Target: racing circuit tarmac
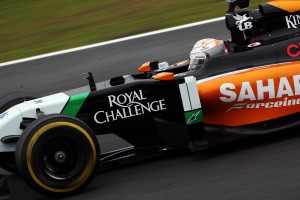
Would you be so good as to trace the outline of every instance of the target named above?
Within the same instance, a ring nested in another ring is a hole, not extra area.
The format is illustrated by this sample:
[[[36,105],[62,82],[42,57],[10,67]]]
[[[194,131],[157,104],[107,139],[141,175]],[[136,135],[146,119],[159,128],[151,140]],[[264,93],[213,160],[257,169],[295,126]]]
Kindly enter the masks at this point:
[[[274,135],[257,137],[224,145],[198,153],[191,153],[187,151],[176,152],[156,158],[100,173],[84,193],[67,199],[73,200],[82,199],[128,200],[135,199],[151,200],[156,199],[170,199],[174,200],[191,199],[203,199],[207,200],[218,199],[263,199],[300,199],[300,142],[299,131],[292,130],[288,133],[282,133]],[[82,85],[79,75],[87,69],[99,70],[99,56],[101,55],[104,68],[104,74],[98,76],[96,80],[105,79],[114,76],[132,73],[145,61],[154,60],[174,62],[187,58],[194,43],[201,38],[212,37],[223,39],[229,38],[223,21],[213,23],[128,41],[38,60],[22,63],[0,68],[0,95],[6,94],[10,91],[18,91],[21,85],[43,95],[71,89]],[[27,186],[18,176],[9,174],[8,178],[12,199],[33,200],[48,199],[36,193]],[[111,149],[119,142],[113,138],[103,138],[101,142],[102,148]],[[113,144],[107,145],[107,140],[114,140]]]

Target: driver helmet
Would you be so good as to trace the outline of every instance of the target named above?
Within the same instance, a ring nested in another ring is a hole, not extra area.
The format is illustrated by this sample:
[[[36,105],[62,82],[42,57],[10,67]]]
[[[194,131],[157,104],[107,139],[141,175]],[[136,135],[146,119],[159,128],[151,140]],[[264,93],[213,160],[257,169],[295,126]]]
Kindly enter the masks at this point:
[[[228,52],[226,45],[225,46],[224,41],[210,38],[206,39],[203,39],[198,41],[194,46],[191,52],[190,53],[190,59],[189,70],[192,70],[201,67],[202,65],[208,58],[224,54]]]

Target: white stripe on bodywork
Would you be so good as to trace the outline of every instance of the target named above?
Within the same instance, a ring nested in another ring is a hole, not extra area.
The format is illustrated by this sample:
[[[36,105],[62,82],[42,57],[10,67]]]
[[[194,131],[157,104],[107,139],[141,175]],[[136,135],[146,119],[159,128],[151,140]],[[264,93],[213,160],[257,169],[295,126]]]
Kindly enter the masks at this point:
[[[183,104],[184,111],[188,111],[191,110],[191,105],[189,96],[187,86],[187,84],[185,83],[181,84],[179,86],[182,102]]]
[[[2,113],[2,118],[0,118],[0,139],[6,136],[13,135],[21,135],[23,131],[20,128],[20,124],[24,118],[32,118],[36,119],[37,117],[36,109],[38,108],[47,115],[52,114],[56,114],[61,113],[64,107],[69,100],[69,96],[63,93],[59,93],[53,95],[44,97],[29,101],[24,102],[13,107],[6,111],[4,115]],[[6,152],[15,151],[15,144],[5,144],[0,141],[0,152]]]
[[[198,91],[197,86],[196,78],[194,77],[185,77],[185,80],[186,82],[189,95],[191,104],[191,109],[193,110],[201,108],[201,105]]]
[[[36,109],[38,108],[47,115],[57,113],[61,113],[64,107],[68,101],[69,100],[69,96],[64,93],[59,93],[57,94],[56,94],[44,97],[29,101],[27,101],[16,106],[16,108],[20,110],[24,118],[37,118],[36,113]]]
[[[5,114],[4,116],[2,112],[3,117],[0,120],[0,138],[2,138],[9,135],[20,135],[22,132],[23,131],[19,128],[22,121],[23,120],[22,117],[20,110],[17,110],[19,109],[13,107],[8,110],[4,112]],[[0,152],[6,152],[15,151],[15,144],[5,144],[1,142],[0,143]]]
[[[198,92],[196,78],[192,76],[188,76],[190,77],[185,77],[185,83],[179,85],[180,92],[183,106],[185,112],[201,108],[201,104]]]

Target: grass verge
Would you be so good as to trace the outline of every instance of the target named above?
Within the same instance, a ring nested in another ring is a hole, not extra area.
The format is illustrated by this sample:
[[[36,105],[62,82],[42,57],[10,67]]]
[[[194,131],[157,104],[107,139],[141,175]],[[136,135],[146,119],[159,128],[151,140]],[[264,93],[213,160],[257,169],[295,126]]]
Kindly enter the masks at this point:
[[[75,47],[91,44],[131,35],[175,26],[194,22],[216,17],[223,16],[226,11],[227,7],[225,0],[137,0],[91,0],[87,1],[77,0],[28,0],[24,1],[18,0],[0,0],[0,62],[8,61]],[[265,1],[259,0],[251,0],[251,7],[256,8],[258,4]]]

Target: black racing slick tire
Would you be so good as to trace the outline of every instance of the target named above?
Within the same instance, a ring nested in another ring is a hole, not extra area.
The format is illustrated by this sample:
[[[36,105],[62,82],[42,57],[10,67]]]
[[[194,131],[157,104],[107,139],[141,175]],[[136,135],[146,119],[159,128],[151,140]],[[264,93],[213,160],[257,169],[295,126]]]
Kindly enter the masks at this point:
[[[0,113],[4,112],[10,108],[16,105],[25,101],[32,100],[40,97],[40,96],[33,93],[23,92],[25,93],[13,93],[3,97],[3,98],[0,99]],[[17,173],[17,169],[15,159],[15,153],[13,152],[6,152],[0,154],[0,167],[9,172],[13,173]]]
[[[16,150],[16,160],[18,171],[22,178],[36,191],[44,195],[51,197],[60,198],[76,194],[89,185],[94,177],[97,170],[97,166],[100,155],[100,148],[96,137],[91,129],[83,122],[76,118],[65,115],[53,114],[41,118],[34,121],[25,129],[18,142]]]
[[[17,93],[13,93],[3,97],[0,100],[0,113],[1,113],[16,105],[25,101],[31,100],[41,97],[38,95],[33,93],[25,92],[19,92]]]

